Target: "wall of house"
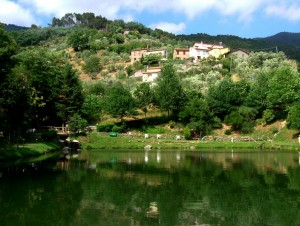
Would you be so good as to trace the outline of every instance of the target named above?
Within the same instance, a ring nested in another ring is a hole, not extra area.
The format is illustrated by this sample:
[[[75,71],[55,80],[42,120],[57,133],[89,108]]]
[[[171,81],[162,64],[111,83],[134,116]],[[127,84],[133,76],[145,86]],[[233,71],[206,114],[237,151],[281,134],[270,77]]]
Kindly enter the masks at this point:
[[[173,54],[173,59],[179,58],[180,59],[188,59],[190,57],[189,50],[188,48],[184,49],[176,49],[175,47]]]
[[[214,56],[212,57],[219,58],[221,56],[225,55],[225,54],[230,52],[230,49],[228,48],[223,48],[221,49],[213,49],[209,51],[209,56]]]

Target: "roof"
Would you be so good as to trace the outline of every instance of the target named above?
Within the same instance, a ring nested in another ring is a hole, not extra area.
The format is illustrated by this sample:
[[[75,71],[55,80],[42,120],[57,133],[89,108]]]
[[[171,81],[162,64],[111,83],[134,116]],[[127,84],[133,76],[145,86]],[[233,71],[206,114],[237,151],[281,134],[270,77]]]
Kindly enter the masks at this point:
[[[174,48],[174,50],[178,50],[189,51],[189,48]]]

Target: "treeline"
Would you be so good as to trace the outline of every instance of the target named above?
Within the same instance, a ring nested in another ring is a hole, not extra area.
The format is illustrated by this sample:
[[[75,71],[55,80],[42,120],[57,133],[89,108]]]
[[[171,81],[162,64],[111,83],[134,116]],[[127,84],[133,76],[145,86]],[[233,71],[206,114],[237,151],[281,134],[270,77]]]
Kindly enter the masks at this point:
[[[213,36],[203,33],[196,33],[198,34],[181,35],[177,35],[176,37],[183,40],[187,40],[195,42],[201,40],[205,42],[218,44],[221,42],[228,47],[234,50],[238,48],[243,49],[249,52],[270,51],[275,52],[279,51],[283,51],[289,58],[294,59],[300,61],[299,43],[295,42],[298,38],[298,34],[292,34],[288,36],[286,34],[283,38],[283,35],[264,38],[257,38],[253,39],[241,38],[237,36],[229,35],[219,35]]]
[[[77,73],[72,67],[65,49],[71,46],[81,55],[103,48],[109,58],[122,56],[123,52],[119,52],[112,49],[132,43],[147,43],[142,39],[147,36],[148,44],[152,42],[159,46],[164,42],[160,40],[150,39],[147,35],[136,41],[137,34],[130,34],[122,38],[112,33],[110,37],[104,33],[86,28],[76,27],[67,35],[64,48],[60,48],[56,45],[49,47],[48,42],[43,46],[35,46],[21,49],[7,31],[0,27],[0,39],[5,41],[0,45],[0,121],[0,131],[12,134],[24,133],[28,128],[41,128],[45,126],[59,126],[67,123],[73,131],[80,131],[87,125],[101,122],[105,114],[123,120],[127,116],[134,116],[138,111],[143,111],[146,116],[151,106],[157,108],[170,119],[181,124],[185,127],[185,131],[195,130],[203,135],[211,133],[213,129],[221,127],[223,122],[231,126],[227,133],[234,131],[250,134],[258,123],[269,123],[282,119],[287,119],[287,125],[291,128],[300,129],[300,122],[298,117],[300,113],[300,78],[296,64],[288,59],[283,52],[276,53],[268,52],[253,52],[248,59],[235,58],[215,59],[211,58],[201,61],[201,64],[190,65],[185,61],[171,59],[159,62],[162,67],[162,73],[153,84],[136,82],[130,77],[129,69],[123,79],[106,79],[93,83],[82,83]],[[92,64],[99,64],[99,57],[95,54],[88,57]],[[126,130],[125,126],[120,126],[119,130]],[[232,79],[232,75],[237,76],[237,80]],[[136,62],[140,65],[144,62]]]
[[[159,29],[153,30],[147,27],[140,23],[131,21],[127,22],[121,19],[113,20],[109,20],[101,15],[97,16],[93,13],[88,12],[83,14],[75,13],[69,13],[65,14],[61,19],[54,17],[51,24],[48,24],[52,27],[71,27],[78,26],[110,32],[117,33],[122,33],[126,30],[139,32],[141,34],[145,34],[152,35],[158,38],[162,36],[171,38],[175,38],[175,35],[172,34]]]

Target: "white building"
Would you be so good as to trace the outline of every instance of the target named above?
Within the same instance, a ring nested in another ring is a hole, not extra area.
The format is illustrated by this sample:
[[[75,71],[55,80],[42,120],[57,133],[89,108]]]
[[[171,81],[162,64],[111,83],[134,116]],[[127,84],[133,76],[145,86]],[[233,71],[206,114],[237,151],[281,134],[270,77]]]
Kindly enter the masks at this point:
[[[214,49],[222,49],[224,48],[221,42],[219,45],[209,44],[201,42],[197,42],[193,45],[195,46],[190,47],[189,51],[190,57],[192,57],[194,58],[194,62],[198,61],[202,59],[204,59],[210,56],[210,54],[209,52]]]

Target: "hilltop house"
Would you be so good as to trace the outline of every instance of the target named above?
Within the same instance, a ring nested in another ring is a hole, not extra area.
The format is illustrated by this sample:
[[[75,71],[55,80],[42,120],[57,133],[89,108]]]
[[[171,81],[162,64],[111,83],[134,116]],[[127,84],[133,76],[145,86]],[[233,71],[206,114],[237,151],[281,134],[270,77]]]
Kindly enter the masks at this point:
[[[211,44],[200,42],[196,42],[193,46],[189,48],[190,57],[192,57],[194,58],[194,62],[196,62],[202,59],[204,59],[210,56],[214,56],[212,57],[218,58],[223,55],[229,52],[230,51],[229,48],[224,48],[224,47],[221,42],[219,45]]]
[[[175,48],[173,54],[173,59],[188,59],[190,57],[189,48]]]
[[[142,58],[143,54],[147,52],[149,50],[147,49],[139,49],[135,50],[132,50],[131,53],[130,60],[131,58],[131,63],[135,63],[133,62],[138,61]]]
[[[162,58],[165,59],[168,57],[168,53],[167,50],[157,50],[141,49],[136,49],[138,50],[133,50],[131,51],[131,55],[130,57],[132,65],[135,61],[138,61],[144,56],[151,54],[158,54],[162,55]]]
[[[237,49],[233,51],[229,54],[231,54],[237,56],[239,58],[248,59],[249,57],[249,52],[246,51],[242,49]]]
[[[143,76],[142,81],[145,82],[153,82],[159,75],[161,71],[161,67],[147,67],[147,71],[146,72],[142,72]]]

